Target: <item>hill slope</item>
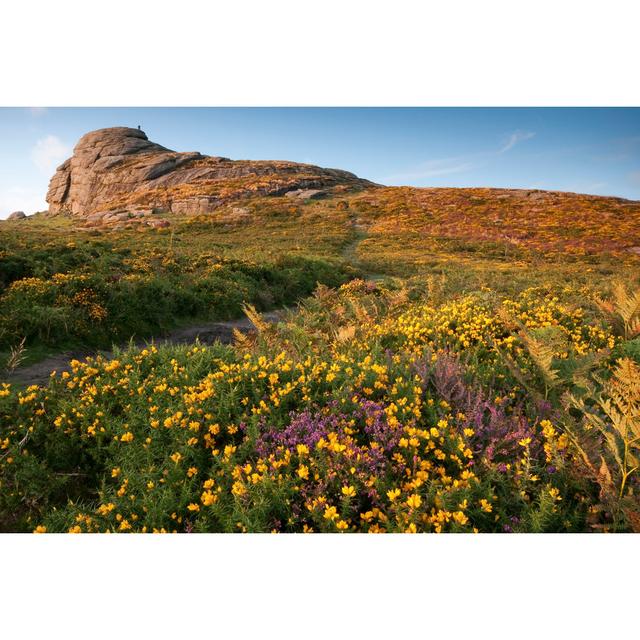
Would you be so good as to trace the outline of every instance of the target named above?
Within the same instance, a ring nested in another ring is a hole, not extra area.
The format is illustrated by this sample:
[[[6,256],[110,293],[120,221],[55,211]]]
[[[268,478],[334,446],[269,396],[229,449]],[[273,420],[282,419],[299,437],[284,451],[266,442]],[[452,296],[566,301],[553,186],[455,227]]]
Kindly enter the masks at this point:
[[[636,281],[640,273],[640,202],[576,194],[531,190],[383,187],[343,171],[287,162],[238,161],[170,151],[136,129],[112,128],[87,133],[76,145],[73,156],[56,171],[49,190],[50,213],[0,223],[0,353],[21,342],[50,348],[109,347],[112,341],[157,334],[184,322],[225,320],[241,313],[242,301],[250,301],[263,310],[290,303],[311,292],[317,281],[331,286],[358,275],[367,277],[440,278],[450,295],[489,288],[511,294],[533,285],[585,287],[606,291],[612,275]]]
[[[168,151],[135,130],[109,130],[87,135],[51,181],[51,213],[0,223],[0,365],[10,374],[22,357],[48,350],[106,347],[118,341],[159,335],[172,327],[248,315],[258,331],[233,335],[233,344],[130,347],[80,362],[75,359],[41,386],[0,381],[0,531],[288,531],[484,531],[640,531],[640,476],[637,459],[640,407],[640,203],[575,194],[495,189],[424,189],[378,186],[342,172],[288,163],[240,162]],[[261,310],[299,305],[272,325],[244,303]]]
[[[331,217],[331,224],[344,228],[347,233],[360,229],[368,230],[369,239],[360,249],[369,255],[384,260],[387,249],[396,249],[415,265],[438,250],[462,243],[474,245],[473,252],[515,254],[533,251],[541,255],[560,252],[576,255],[609,253],[620,255],[640,253],[640,202],[617,198],[535,190],[381,187],[345,171],[283,161],[233,161],[226,158],[205,156],[197,152],[177,153],[151,141],[141,130],[118,127],[88,132],[76,145],[73,156],[60,166],[52,178],[47,197],[50,213],[71,213],[87,227],[167,226],[167,217],[205,214],[232,226],[251,225],[274,205],[288,207],[293,217],[301,211],[315,211]],[[309,198],[324,198],[323,206],[309,206]]]

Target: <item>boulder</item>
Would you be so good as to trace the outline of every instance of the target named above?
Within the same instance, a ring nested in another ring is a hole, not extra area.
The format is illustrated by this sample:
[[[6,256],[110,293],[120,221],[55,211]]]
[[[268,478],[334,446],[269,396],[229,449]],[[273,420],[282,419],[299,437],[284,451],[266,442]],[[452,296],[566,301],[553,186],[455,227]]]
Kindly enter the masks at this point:
[[[50,213],[67,213],[84,217],[107,211],[142,212],[146,215],[157,211],[191,215],[211,213],[222,205],[247,195],[279,195],[290,192],[303,199],[318,197],[323,188],[339,185],[372,186],[370,182],[361,179],[349,172],[284,161],[233,161],[223,157],[209,157],[196,152],[175,152],[149,140],[142,130],[123,127],[114,127],[90,132],[80,138],[73,151],[73,156],[60,165],[50,182],[47,197]]]
[[[252,216],[249,212],[249,210],[243,207],[233,207],[230,211],[217,216],[215,220],[218,223],[226,225],[227,227],[245,224],[251,222]]]
[[[130,216],[129,212],[119,212],[111,215],[111,220],[118,221],[123,221],[127,220],[131,217]]]
[[[163,228],[169,227],[170,226],[170,222],[168,220],[164,219],[154,218],[156,219],[152,219],[147,222],[148,226],[158,229]]]
[[[285,197],[298,199],[302,200],[313,199],[320,199],[326,195],[326,191],[318,189],[298,189],[284,193]]]
[[[187,199],[181,200],[173,200],[171,207],[171,212],[182,215],[187,215],[191,216],[209,213],[219,207],[221,203],[220,199],[214,196],[194,196]]]
[[[15,211],[10,214],[7,219],[10,220],[14,220],[23,219],[27,217],[25,213],[22,211]]]

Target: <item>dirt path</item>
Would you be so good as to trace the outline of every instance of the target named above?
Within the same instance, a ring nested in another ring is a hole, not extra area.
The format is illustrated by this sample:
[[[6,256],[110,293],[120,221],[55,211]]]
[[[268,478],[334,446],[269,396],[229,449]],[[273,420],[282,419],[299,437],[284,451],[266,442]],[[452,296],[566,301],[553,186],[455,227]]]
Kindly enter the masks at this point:
[[[143,347],[151,343],[158,345],[176,345],[191,344],[197,339],[203,344],[211,344],[217,341],[227,344],[233,342],[233,329],[250,330],[254,328],[249,318],[245,317],[237,320],[201,324],[175,329],[162,336],[132,341],[136,347]],[[6,381],[20,385],[46,384],[53,370],[59,372],[70,371],[70,361],[74,359],[80,360],[90,356],[101,355],[106,358],[111,358],[114,352],[90,350],[78,351],[73,350],[59,353],[27,366],[19,367],[6,377]],[[261,317],[268,322],[276,322],[281,318],[283,310],[263,313]],[[129,342],[120,346],[126,348]]]
[[[245,317],[237,320],[218,322],[214,322],[190,326],[173,330],[162,336],[132,341],[136,347],[143,347],[153,342],[157,345],[166,344],[191,344],[197,339],[203,344],[211,344],[217,340],[228,345],[233,339],[233,328],[251,330],[253,326],[249,319]],[[70,361],[74,359],[80,360],[90,356],[101,355],[110,359],[113,355],[112,351],[80,350],[69,350],[47,357],[40,361],[30,365],[19,367],[10,374],[4,377],[6,381],[21,385],[46,384],[52,371],[62,372],[70,370]],[[361,261],[357,254],[358,245],[368,237],[368,225],[363,224],[354,216],[351,221],[354,236],[353,240],[344,247],[342,253],[343,258],[355,266],[364,269]],[[282,315],[283,311],[273,311],[262,315],[263,319],[269,322],[276,322]],[[386,278],[384,274],[365,271],[365,278],[374,282]],[[126,348],[129,343],[124,343],[120,348]],[[0,374],[0,382],[4,378]]]
[[[363,224],[356,218],[352,215],[351,222],[351,226],[354,233],[354,237],[352,241],[345,246],[342,251],[342,257],[352,265],[365,271],[365,280],[378,281],[386,278],[385,274],[369,272],[365,269],[360,259],[357,254],[358,247],[360,243],[369,237],[368,231],[369,225]]]
[[[367,227],[353,222],[352,226],[355,236],[353,240],[343,248],[342,255],[345,260],[349,261],[353,266],[360,266],[360,260],[357,255],[357,248],[362,241],[368,237],[366,231]]]

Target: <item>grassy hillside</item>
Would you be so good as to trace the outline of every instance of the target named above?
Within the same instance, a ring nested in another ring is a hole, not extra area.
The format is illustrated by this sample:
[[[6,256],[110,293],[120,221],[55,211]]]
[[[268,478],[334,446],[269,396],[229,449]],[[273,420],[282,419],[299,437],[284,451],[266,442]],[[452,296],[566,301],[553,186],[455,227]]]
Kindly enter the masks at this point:
[[[251,198],[207,216],[171,219],[169,228],[81,229],[76,218],[41,216],[0,225],[0,347],[7,352],[24,338],[27,350],[125,340],[196,318],[226,318],[240,313],[244,301],[264,310],[302,300],[300,308],[274,327],[253,316],[259,334],[238,336],[234,345],[130,349],[107,361],[99,358],[73,364],[72,372],[54,376],[48,386],[23,389],[0,382],[0,530],[58,531],[624,531],[640,529],[637,470],[640,440],[640,293],[640,203],[568,194],[490,190],[371,188],[335,191],[324,199],[299,202],[283,197]]]
[[[0,253],[0,352],[26,339],[27,354],[41,351],[40,347],[59,348],[77,345],[103,347],[135,337],[151,336],[185,321],[229,319],[241,315],[244,301],[264,310],[291,304],[312,292],[318,282],[335,287],[358,273],[339,257],[340,249],[348,236],[344,225],[334,226],[290,207],[263,211],[253,222],[239,226],[219,219],[175,218],[172,228],[157,230],[146,227],[141,230],[97,231],[78,229],[76,219],[38,215],[20,225],[0,223],[0,240],[4,248]]]
[[[260,310],[289,303],[310,293],[317,282],[333,286],[362,273],[404,277],[439,276],[453,294],[489,288],[514,293],[533,284],[563,283],[605,291],[615,273],[637,279],[640,257],[633,249],[640,246],[640,204],[615,199],[553,193],[489,190],[373,188],[359,191],[340,188],[326,199],[297,202],[285,197],[255,198],[208,216],[172,218],[170,228],[160,229],[130,225],[131,229],[83,229],[78,218],[37,216],[28,220],[0,224],[0,348],[5,351],[25,337],[27,346],[45,345],[51,347],[78,343],[101,346],[165,329],[192,318],[224,319],[240,314],[242,300],[255,303]]]

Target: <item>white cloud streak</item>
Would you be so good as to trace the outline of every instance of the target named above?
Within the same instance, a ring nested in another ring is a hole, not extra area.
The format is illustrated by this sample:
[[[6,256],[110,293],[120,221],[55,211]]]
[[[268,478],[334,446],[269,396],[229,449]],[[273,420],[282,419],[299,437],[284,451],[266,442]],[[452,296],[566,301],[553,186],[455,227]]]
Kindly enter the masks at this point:
[[[474,164],[463,157],[457,158],[450,158],[436,159],[423,163],[410,172],[386,177],[383,181],[392,183],[397,182],[410,181],[424,179],[463,172],[473,168]]]
[[[40,117],[46,114],[47,114],[48,110],[46,107],[29,107],[28,110],[33,117]]]
[[[510,150],[514,147],[519,143],[530,139],[535,136],[535,132],[529,132],[517,130],[510,135],[507,141],[504,145],[499,151],[500,154],[505,153]]]
[[[454,157],[430,160],[407,172],[382,178],[382,183],[399,184],[452,174],[462,173],[478,167],[492,158],[495,158],[509,151],[518,144],[534,137],[536,133],[517,130],[510,134],[503,146],[499,150],[481,152]]]
[[[57,136],[49,134],[37,141],[31,152],[31,157],[33,162],[42,172],[50,174],[70,155],[71,151],[70,147],[64,144]]]

